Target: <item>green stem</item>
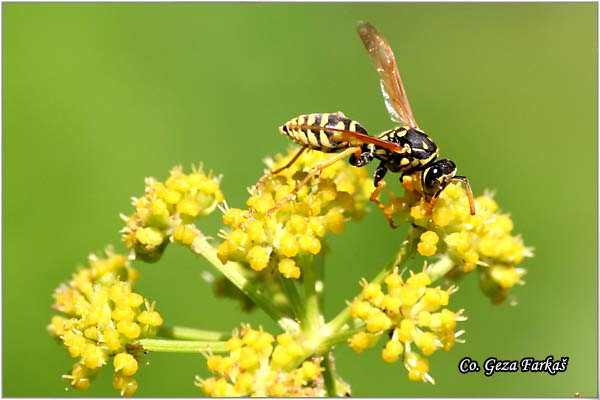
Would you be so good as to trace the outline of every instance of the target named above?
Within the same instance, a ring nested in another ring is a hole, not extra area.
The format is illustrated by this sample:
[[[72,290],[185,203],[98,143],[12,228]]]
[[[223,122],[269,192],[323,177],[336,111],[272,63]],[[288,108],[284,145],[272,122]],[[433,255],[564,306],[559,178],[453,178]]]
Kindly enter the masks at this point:
[[[262,291],[255,286],[245,277],[237,271],[236,267],[243,268],[240,264],[232,262],[228,262],[224,264],[219,260],[216,253],[216,249],[207,242],[206,238],[202,236],[197,236],[191,246],[192,251],[196,254],[203,256],[209,262],[240,290],[245,294],[259,307],[278,323],[281,324],[281,320],[285,319],[286,316],[275,306],[271,300],[262,293]]]
[[[304,332],[309,336],[311,336],[316,333],[322,324],[322,318],[317,291],[317,278],[314,267],[314,257],[310,256],[299,256],[299,262],[302,270],[305,296],[305,310],[304,317],[301,321],[301,325]]]
[[[324,299],[323,292],[324,294],[325,271],[324,267],[325,259],[325,254],[327,253],[327,249],[324,249],[314,257],[314,266],[316,273],[316,291],[318,302],[318,306],[321,312],[324,313]]]
[[[188,340],[207,341],[216,341],[228,339],[231,335],[228,333],[195,329],[186,327],[176,326],[161,326],[158,330],[157,336],[170,339]]]
[[[225,341],[194,341],[176,340],[154,339],[141,339],[135,342],[142,346],[145,350],[159,352],[193,353],[224,353],[228,352]]]
[[[388,274],[396,267],[401,268],[405,266],[408,261],[412,258],[416,251],[420,235],[423,231],[423,228],[412,228],[409,232],[407,239],[402,244],[394,260],[381,270],[370,282],[375,283],[381,283]],[[331,332],[338,332],[349,320],[351,316],[350,305],[346,307],[326,325],[327,329]]]
[[[285,277],[281,274],[277,273],[279,277],[283,289],[289,301],[295,318],[299,319],[303,316],[305,312],[305,308],[301,298],[296,284],[294,279],[289,279]]]
[[[433,282],[434,282],[446,275],[456,264],[446,255],[441,257],[440,257],[438,261],[428,266],[427,273]]]
[[[340,397],[340,395],[337,391],[335,377],[334,367],[332,359],[333,355],[330,352],[324,355],[323,366],[324,369],[323,372],[324,383],[327,395],[327,397]]]
[[[332,348],[332,347],[345,342],[356,333],[364,330],[364,323],[361,321],[354,326],[334,333],[324,338],[319,345],[319,353],[323,354],[324,353]]]

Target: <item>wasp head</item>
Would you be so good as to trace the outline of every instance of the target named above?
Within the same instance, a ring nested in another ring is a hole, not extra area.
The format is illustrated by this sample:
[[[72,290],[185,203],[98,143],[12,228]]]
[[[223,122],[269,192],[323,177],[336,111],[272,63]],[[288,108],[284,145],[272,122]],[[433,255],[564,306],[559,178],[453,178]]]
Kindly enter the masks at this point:
[[[456,165],[451,160],[445,159],[436,161],[422,172],[422,187],[427,199],[428,199],[442,191],[453,179],[457,171]]]

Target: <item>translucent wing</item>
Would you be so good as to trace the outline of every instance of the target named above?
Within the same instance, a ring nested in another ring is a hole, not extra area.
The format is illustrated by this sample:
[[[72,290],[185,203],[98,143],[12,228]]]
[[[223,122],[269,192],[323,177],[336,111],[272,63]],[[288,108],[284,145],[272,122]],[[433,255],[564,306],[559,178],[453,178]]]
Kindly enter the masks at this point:
[[[361,141],[361,142],[375,145],[400,154],[404,153],[408,150],[404,147],[383,139],[358,132],[341,129],[333,128],[325,128],[318,126],[308,128],[312,129],[324,129],[328,131],[336,132],[336,133],[350,141],[352,139]]]
[[[401,124],[416,128],[418,127],[413,115],[396,63],[391,47],[383,37],[372,25],[367,22],[359,22],[357,28],[358,33],[378,73],[381,80],[381,87],[386,106],[392,120]]]

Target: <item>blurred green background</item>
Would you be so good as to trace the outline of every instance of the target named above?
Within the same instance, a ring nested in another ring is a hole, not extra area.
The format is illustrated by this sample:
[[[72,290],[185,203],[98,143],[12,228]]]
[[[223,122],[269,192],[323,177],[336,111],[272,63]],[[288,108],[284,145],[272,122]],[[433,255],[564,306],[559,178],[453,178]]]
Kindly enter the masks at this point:
[[[276,127],[299,113],[343,111],[375,133],[390,127],[374,71],[355,32],[356,20],[369,20],[385,35],[394,49],[415,116],[440,147],[470,179],[477,195],[489,188],[537,256],[524,262],[527,285],[515,289],[519,306],[492,306],[480,291],[475,275],[464,281],[454,299],[454,308],[465,308],[466,343],[430,358],[436,386],[408,382],[403,365],[382,363],[377,349],[358,355],[341,345],[336,352],[339,372],[351,383],[355,396],[574,396],[597,397],[597,4],[549,4],[11,4],[4,4],[3,9],[3,396],[115,396],[108,367],[87,392],[67,391],[60,377],[73,364],[66,351],[46,333],[53,290],[93,253],[112,243],[121,251],[119,212],[131,213],[130,197],[142,194],[144,176],[164,179],[173,165],[200,163],[224,175],[223,189],[231,206],[243,206],[247,188],[263,172],[262,158],[285,150],[290,143],[278,134]],[[138,265],[143,275],[136,290],[155,301],[167,323],[229,331],[243,321],[274,327],[261,312],[245,316],[235,301],[214,301],[210,288],[200,277],[211,266],[174,246],[157,265]],[[357,290],[359,277],[369,277],[394,254],[403,233],[390,230],[380,214],[374,212],[330,241],[328,315],[333,315]],[[197,396],[202,392],[192,384],[195,374],[208,375],[202,356],[151,354],[138,374],[140,396]],[[459,375],[457,362],[466,355],[483,363],[486,358],[517,359],[528,356],[544,359],[547,355],[570,357],[568,371],[554,376],[546,374]],[[215,235],[221,224],[216,214],[204,222],[205,233]],[[394,178],[390,187],[401,190]]]

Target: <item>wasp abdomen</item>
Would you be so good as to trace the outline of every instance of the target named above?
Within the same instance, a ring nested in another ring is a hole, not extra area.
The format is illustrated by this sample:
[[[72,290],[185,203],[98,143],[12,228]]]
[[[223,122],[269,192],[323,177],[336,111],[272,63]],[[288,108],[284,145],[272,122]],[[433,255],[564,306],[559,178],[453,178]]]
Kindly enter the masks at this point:
[[[339,113],[330,113],[302,115],[292,119],[278,129],[282,134],[287,136],[296,143],[302,146],[324,152],[336,152],[343,148],[362,145],[360,141],[351,139],[344,135],[342,131],[357,132],[363,134],[367,134],[367,132],[358,122],[345,117],[343,114]]]

